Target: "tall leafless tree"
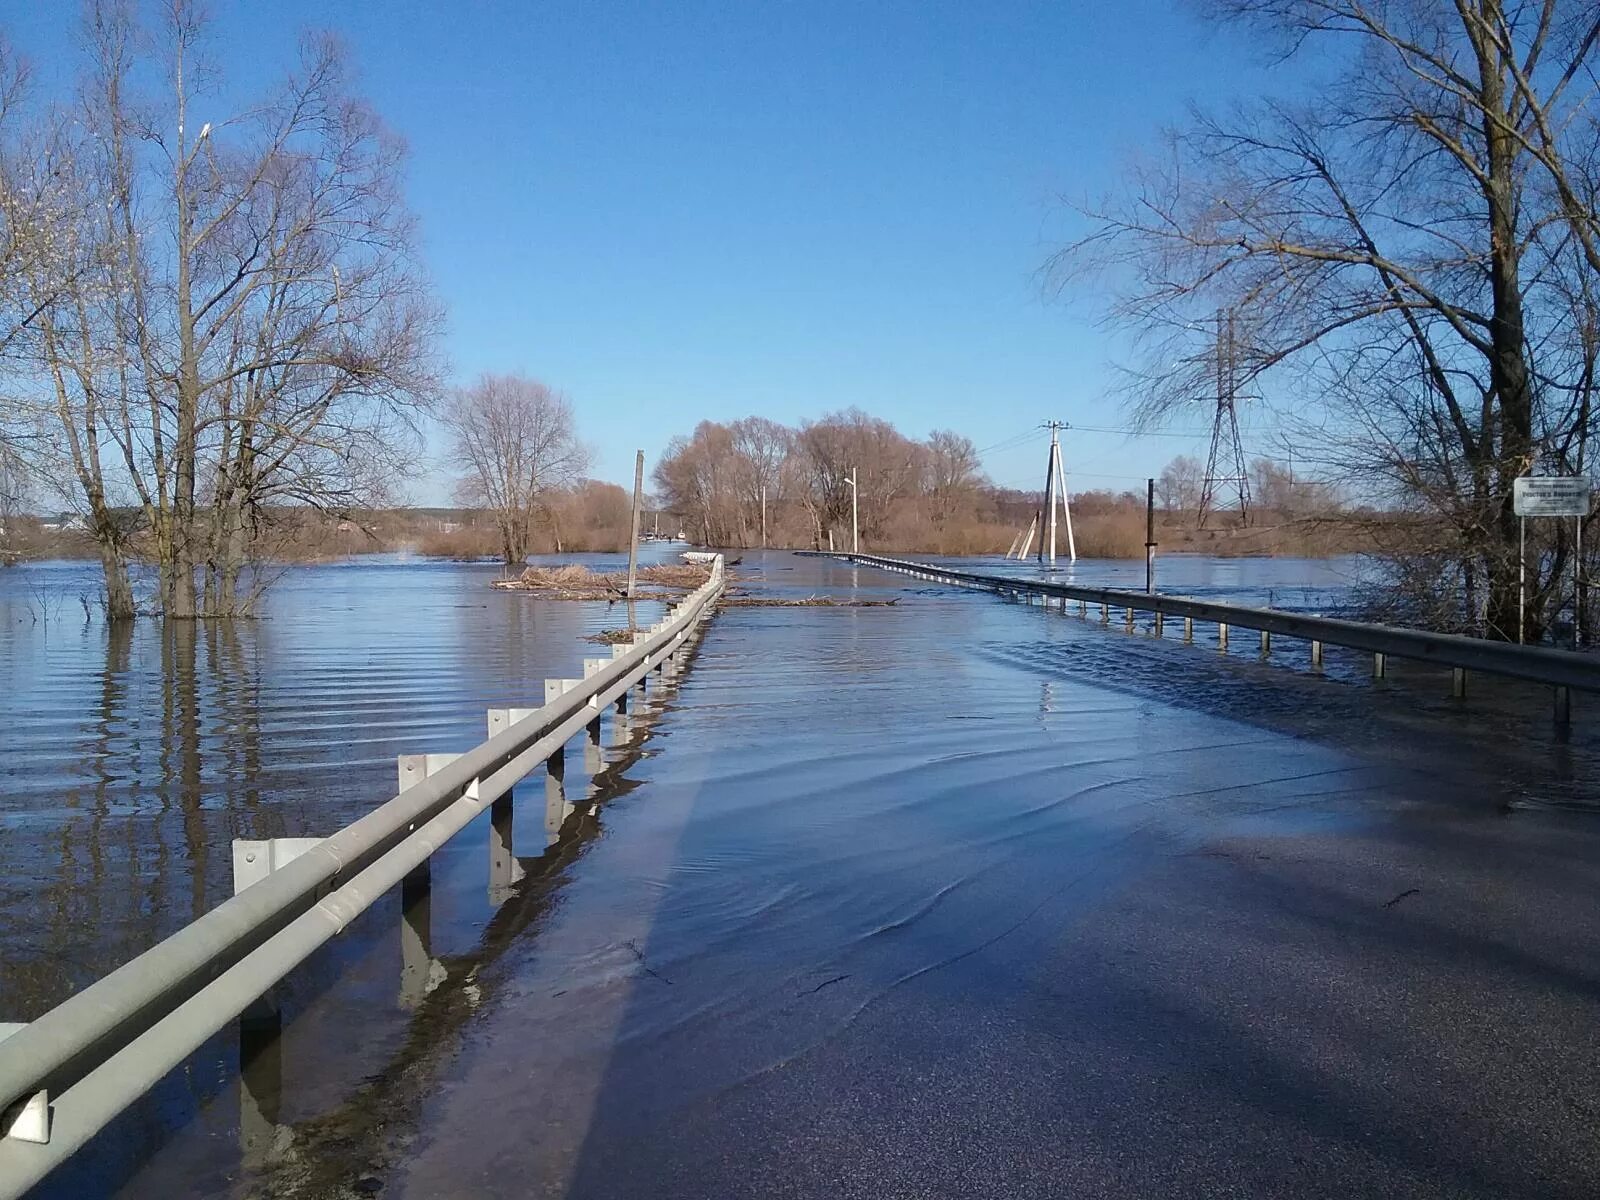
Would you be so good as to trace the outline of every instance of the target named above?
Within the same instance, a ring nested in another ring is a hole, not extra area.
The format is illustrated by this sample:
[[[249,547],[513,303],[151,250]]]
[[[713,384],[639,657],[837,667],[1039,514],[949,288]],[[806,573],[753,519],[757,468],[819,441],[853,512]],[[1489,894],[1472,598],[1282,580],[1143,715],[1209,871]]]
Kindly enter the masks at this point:
[[[1198,510],[1202,493],[1205,469],[1203,463],[1191,456],[1179,455],[1168,462],[1157,479],[1157,496],[1163,508],[1169,512],[1194,514]]]
[[[925,454],[926,474],[925,485],[935,524],[941,527],[969,504],[973,494],[983,481],[980,459],[972,439],[951,431],[934,431],[928,438]]]
[[[1600,130],[1593,105],[1600,12],[1576,0],[1512,3],[1490,0],[1214,0],[1212,13],[1277,37],[1287,57],[1334,76],[1303,100],[1270,101],[1197,120],[1171,140],[1162,159],[1133,173],[1127,193],[1091,210],[1097,229],[1055,261],[1065,273],[1110,266],[1123,290],[1112,315],[1142,331],[1148,364],[1137,381],[1146,416],[1158,416],[1210,390],[1206,318],[1220,307],[1238,311],[1247,334],[1240,358],[1247,382],[1286,397],[1290,429],[1359,495],[1427,509],[1453,529],[1456,582],[1469,616],[1491,637],[1517,636],[1517,522],[1512,511],[1512,480],[1531,470],[1585,471],[1593,414],[1594,283],[1600,276]],[[1560,576],[1564,546],[1534,565],[1541,600]]]
[[[504,560],[509,566],[523,562],[530,551],[537,517],[557,492],[578,482],[587,463],[587,451],[577,436],[570,400],[526,375],[485,375],[452,397],[442,416],[449,437],[451,460],[462,473],[460,491],[465,500],[489,509],[499,532]]]
[[[163,0],[147,27],[130,0],[94,0],[85,13],[87,66],[67,132],[50,145],[81,204],[56,222],[64,243],[53,264],[30,277],[40,312],[29,353],[60,436],[53,440],[61,480],[71,480],[101,546],[111,615],[133,612],[124,566],[133,523],[160,572],[157,608],[175,619],[248,612],[265,576],[256,568],[275,510],[294,503],[338,513],[375,502],[405,448],[416,443],[412,415],[427,407],[437,389],[434,348],[439,314],[414,258],[412,221],[399,190],[404,148],[348,89],[342,52],[327,36],[305,36],[298,64],[271,95],[230,115],[222,106],[222,71],[208,58],[208,24],[191,0]]]
[[[882,532],[894,502],[918,491],[925,449],[900,433],[888,422],[853,408],[801,425],[796,444],[805,467],[819,542],[828,528],[850,529],[853,491],[847,482],[854,475],[860,497],[856,500],[861,537],[870,541]]]

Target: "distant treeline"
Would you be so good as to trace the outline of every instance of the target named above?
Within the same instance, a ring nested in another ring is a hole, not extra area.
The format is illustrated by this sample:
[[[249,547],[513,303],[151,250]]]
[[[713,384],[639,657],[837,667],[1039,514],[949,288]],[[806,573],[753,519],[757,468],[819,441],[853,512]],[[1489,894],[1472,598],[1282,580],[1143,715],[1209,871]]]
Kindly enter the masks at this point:
[[[319,561],[359,554],[407,551],[448,558],[499,557],[500,533],[492,513],[472,507],[358,509],[332,515],[307,506],[283,505],[262,514],[261,528],[270,532],[272,561],[282,563]],[[586,480],[547,495],[534,530],[531,552],[613,552],[625,550],[629,533],[629,496],[619,485]],[[15,515],[0,519],[0,563],[43,558],[97,558],[100,552],[92,532],[80,517]],[[139,525],[137,509],[119,514],[128,530],[127,547],[130,557],[145,558],[148,532]],[[646,512],[643,529],[649,533],[657,515]]]
[[[997,487],[986,478],[971,438],[940,430],[921,441],[902,434],[890,423],[853,408],[791,427],[757,416],[729,423],[701,422],[690,435],[673,439],[653,474],[661,506],[690,539],[709,546],[746,547],[767,546],[811,548],[847,547],[852,531],[852,470],[858,491],[856,514],[863,546],[881,550],[946,554],[1004,553],[1040,508],[1040,494]],[[1250,470],[1254,504],[1247,525],[1237,512],[1208,514],[1207,529],[1197,528],[1204,469],[1192,459],[1177,458],[1163,471],[1158,485],[1158,539],[1164,546],[1224,553],[1332,554],[1365,547],[1373,514],[1351,512],[1334,488],[1316,481],[1297,481],[1283,465],[1259,458]],[[1146,499],[1143,488],[1123,491],[1096,489],[1071,495],[1077,553],[1087,557],[1138,557],[1144,553]]]

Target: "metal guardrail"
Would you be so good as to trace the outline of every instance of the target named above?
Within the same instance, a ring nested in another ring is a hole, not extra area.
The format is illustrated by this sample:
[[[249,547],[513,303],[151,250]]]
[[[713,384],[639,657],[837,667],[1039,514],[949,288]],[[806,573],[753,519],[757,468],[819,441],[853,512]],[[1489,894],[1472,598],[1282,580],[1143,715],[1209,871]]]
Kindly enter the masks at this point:
[[[460,756],[405,756],[400,763],[401,790],[393,798],[325,839],[280,839],[270,843],[235,843],[235,896],[25,1026],[0,1025],[0,1197],[19,1197],[209,1039],[260,1001],[277,982],[397,884],[427,888],[427,862],[452,836],[499,801],[508,804],[511,787],[543,762],[554,772],[568,740],[597,723],[610,704],[625,708],[630,690],[676,657],[713,608],[724,587],[724,561],[715,558],[709,581],[672,608],[667,618],[629,643],[614,646],[611,659],[586,659],[583,680],[545,680],[545,704],[540,708],[490,711],[488,739]]]
[[[1212,602],[1156,593],[1131,592],[973,573],[933,564],[846,552],[831,557],[921,578],[1009,594],[1035,596],[1078,601],[1085,615],[1089,604],[1100,605],[1103,622],[1109,623],[1111,609],[1123,609],[1130,629],[1135,611],[1155,614],[1155,634],[1162,635],[1165,617],[1176,617],[1185,620],[1185,638],[1192,641],[1194,621],[1218,625],[1220,646],[1226,649],[1230,627],[1259,631],[1263,651],[1274,634],[1310,641],[1312,665],[1321,666],[1324,644],[1372,653],[1374,677],[1384,677],[1389,657],[1451,668],[1453,695],[1464,697],[1468,672],[1473,671],[1547,684],[1555,688],[1555,716],[1562,725],[1570,721],[1570,690],[1600,692],[1600,658],[1568,651],[1519,645],[1356,621]]]

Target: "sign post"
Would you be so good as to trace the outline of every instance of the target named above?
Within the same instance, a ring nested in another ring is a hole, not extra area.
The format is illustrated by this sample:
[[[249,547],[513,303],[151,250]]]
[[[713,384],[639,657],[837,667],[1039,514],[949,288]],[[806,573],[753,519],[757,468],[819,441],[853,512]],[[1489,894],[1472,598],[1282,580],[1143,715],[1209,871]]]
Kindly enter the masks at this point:
[[[1526,589],[1525,531],[1527,517],[1571,517],[1575,519],[1575,530],[1573,564],[1574,586],[1573,649],[1581,647],[1581,577],[1582,521],[1589,514],[1591,501],[1589,479],[1573,476],[1522,476],[1514,480],[1514,512],[1519,518],[1519,642],[1524,640]]]

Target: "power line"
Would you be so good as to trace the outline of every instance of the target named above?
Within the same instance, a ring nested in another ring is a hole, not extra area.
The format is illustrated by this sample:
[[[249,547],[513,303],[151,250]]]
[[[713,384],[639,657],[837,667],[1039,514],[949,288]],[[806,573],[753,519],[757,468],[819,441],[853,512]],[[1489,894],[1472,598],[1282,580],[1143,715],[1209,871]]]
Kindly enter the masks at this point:
[[[1088,426],[1072,424],[1062,426],[1074,433],[1087,433],[1133,437],[1173,438],[1202,440],[1211,437],[1209,433],[1182,431],[1167,431]],[[982,459],[991,454],[1020,447],[1027,444],[1038,432],[1034,430],[1028,430],[976,451],[977,456]]]
[[[1024,444],[1035,436],[1036,429],[1031,428],[1020,433],[1007,438],[990,446],[980,449],[975,452],[980,458],[989,453],[1012,448]]]
[[[1083,472],[1068,468],[1063,473],[1078,478],[1144,481],[1150,476],[1144,475],[1130,475]],[[1037,485],[1026,483],[995,483],[994,487],[1016,491],[1037,491]]]
[[[1209,437],[1210,433],[1130,429],[1122,429],[1074,425],[1070,427],[1075,432],[1088,432],[1136,437],[1162,437],[1203,439]]]

